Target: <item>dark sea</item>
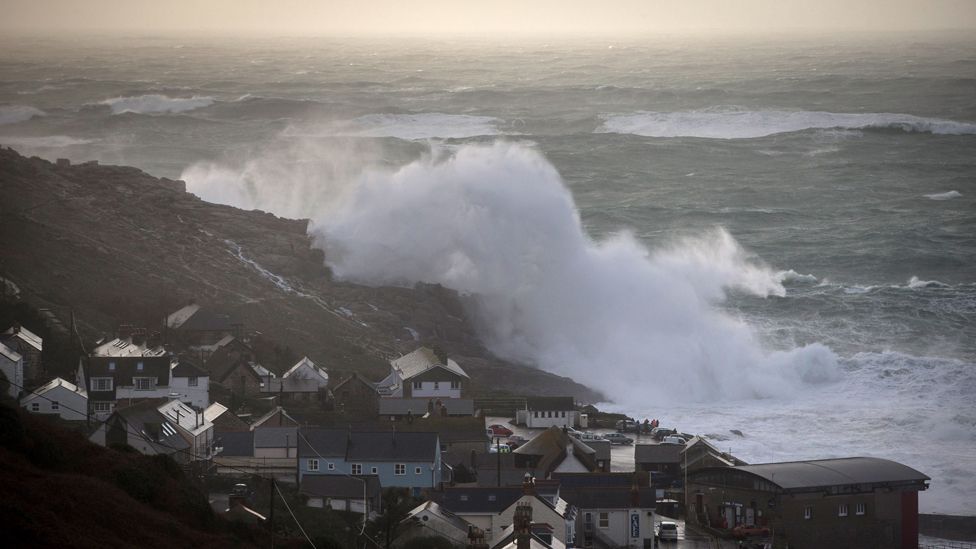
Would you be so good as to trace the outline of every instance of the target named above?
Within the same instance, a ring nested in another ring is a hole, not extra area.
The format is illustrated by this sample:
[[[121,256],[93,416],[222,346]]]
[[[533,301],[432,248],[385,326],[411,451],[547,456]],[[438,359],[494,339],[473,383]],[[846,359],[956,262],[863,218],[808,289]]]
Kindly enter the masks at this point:
[[[136,166],[154,175],[182,179],[202,199],[312,219],[310,234],[338,276],[369,284],[441,283],[463,293],[485,341],[498,355],[575,378],[609,396],[603,406],[701,434],[750,462],[864,455],[892,458],[932,476],[931,488],[921,495],[921,511],[976,515],[976,37],[964,34],[850,35],[791,38],[471,39],[206,38],[202,37],[0,38],[0,143],[30,155]]]

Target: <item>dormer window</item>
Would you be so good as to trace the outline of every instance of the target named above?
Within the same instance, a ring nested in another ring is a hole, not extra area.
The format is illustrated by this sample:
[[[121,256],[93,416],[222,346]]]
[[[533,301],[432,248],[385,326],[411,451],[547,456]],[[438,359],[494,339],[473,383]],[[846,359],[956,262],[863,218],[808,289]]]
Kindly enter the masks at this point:
[[[137,364],[137,370],[139,371],[143,371],[144,369],[144,363],[141,361],[140,360]]]

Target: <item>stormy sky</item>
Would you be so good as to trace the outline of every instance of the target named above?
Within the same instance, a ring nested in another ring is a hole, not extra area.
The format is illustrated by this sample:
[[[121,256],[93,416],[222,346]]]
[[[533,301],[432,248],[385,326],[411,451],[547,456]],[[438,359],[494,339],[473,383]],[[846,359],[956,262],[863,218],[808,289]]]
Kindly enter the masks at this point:
[[[91,32],[177,32],[293,34],[399,34],[560,33],[632,34],[686,32],[892,31],[976,28],[976,0],[496,0],[200,0],[3,0],[0,30],[36,33],[64,31]]]

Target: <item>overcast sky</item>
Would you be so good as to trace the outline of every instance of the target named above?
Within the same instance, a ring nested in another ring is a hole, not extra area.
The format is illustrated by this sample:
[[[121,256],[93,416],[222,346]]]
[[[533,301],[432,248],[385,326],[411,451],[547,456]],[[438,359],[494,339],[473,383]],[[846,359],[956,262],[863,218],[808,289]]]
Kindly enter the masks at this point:
[[[814,30],[818,31],[976,29],[976,0],[259,0],[0,0],[0,30],[33,31],[107,31],[140,32],[198,31],[230,33],[319,34],[395,33],[400,34],[517,32],[522,33],[640,33],[702,31],[717,32]]]

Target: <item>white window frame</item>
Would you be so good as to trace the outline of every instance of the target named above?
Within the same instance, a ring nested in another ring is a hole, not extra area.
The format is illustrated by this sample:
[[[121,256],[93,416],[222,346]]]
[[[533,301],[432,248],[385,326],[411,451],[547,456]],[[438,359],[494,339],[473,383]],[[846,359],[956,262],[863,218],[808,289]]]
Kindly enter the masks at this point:
[[[335,463],[331,462],[329,462],[327,466],[327,469],[331,471],[335,470]]]
[[[433,387],[434,390],[439,390],[439,383],[438,381],[434,381],[433,384],[434,384]]]
[[[451,381],[451,389],[460,389],[461,383],[460,381]]]
[[[57,411],[60,410],[60,406],[59,401],[51,401],[51,405],[50,409],[53,411]]]
[[[598,517],[598,527],[601,529],[605,529],[609,528],[609,512],[599,512]]]
[[[39,412],[40,410],[40,406],[38,402],[35,402],[31,403],[31,411],[34,412]]]
[[[419,475],[422,474],[422,467],[418,466],[416,467],[415,468],[415,474]]]
[[[376,466],[372,466],[371,469],[371,474],[374,475],[378,474],[378,469]]]
[[[309,458],[307,461],[307,469],[311,472],[315,472],[319,471],[319,460],[315,458]]]
[[[414,381],[413,384],[413,389],[416,390],[422,390],[423,386],[423,382],[421,381]]]
[[[156,378],[152,377],[133,377],[133,384],[134,390],[139,391],[150,391],[155,390],[156,386]],[[148,383],[148,387],[141,386],[142,383]]]
[[[196,387],[199,383],[198,377],[197,376],[193,376],[188,378],[188,386]]]
[[[838,507],[838,516],[841,517],[847,517],[849,514],[849,505],[845,503],[843,504],[839,504]]]
[[[100,401],[95,401],[92,408],[94,413],[106,413],[111,412],[112,406],[112,402]]]
[[[809,520],[812,518],[813,514],[813,510],[812,506],[805,506],[803,511],[805,520]]]
[[[394,474],[397,476],[402,476],[406,475],[406,465],[402,463],[396,463],[394,467]]]
[[[114,378],[110,377],[91,377],[92,390],[94,392],[101,392],[112,391],[114,388]]]
[[[358,463],[354,463],[350,464],[350,470],[352,475],[361,475],[362,473],[362,464]]]
[[[861,516],[865,515],[866,513],[866,504],[864,503],[857,503],[855,507],[855,514]]]

